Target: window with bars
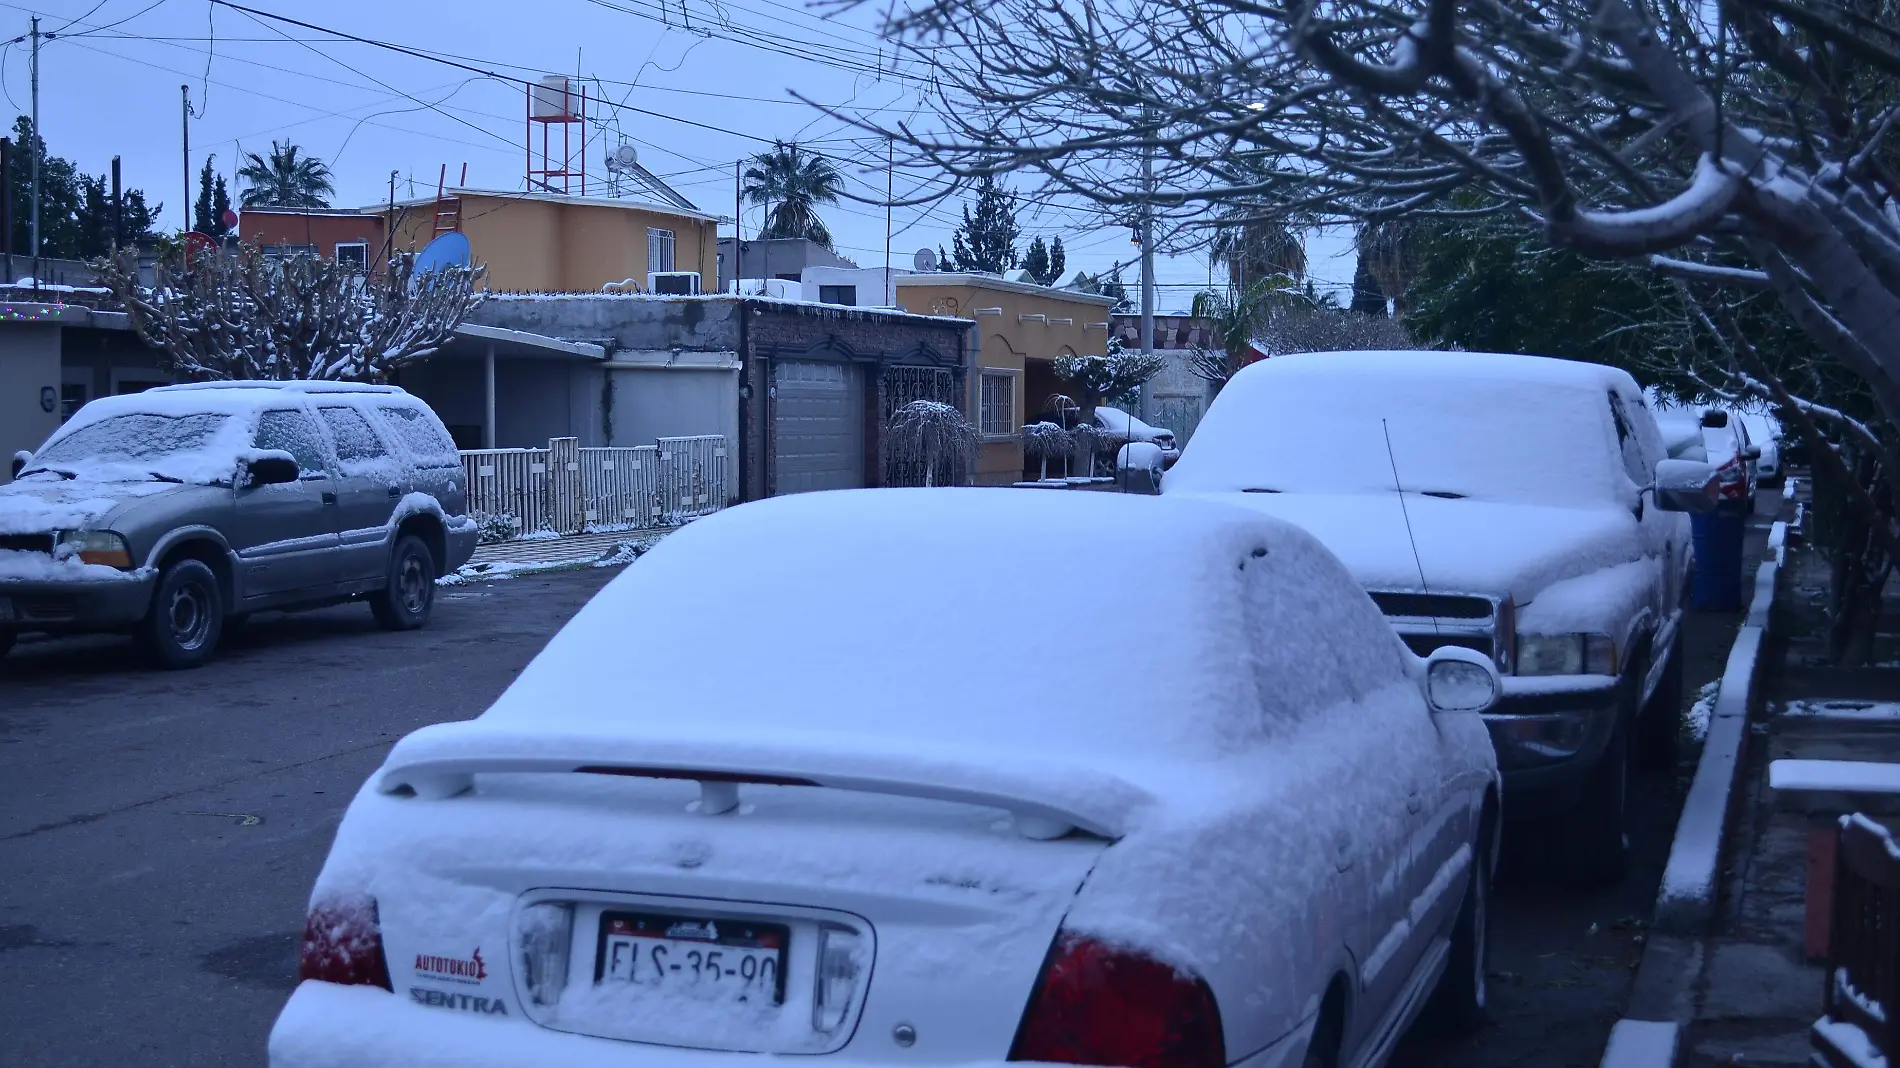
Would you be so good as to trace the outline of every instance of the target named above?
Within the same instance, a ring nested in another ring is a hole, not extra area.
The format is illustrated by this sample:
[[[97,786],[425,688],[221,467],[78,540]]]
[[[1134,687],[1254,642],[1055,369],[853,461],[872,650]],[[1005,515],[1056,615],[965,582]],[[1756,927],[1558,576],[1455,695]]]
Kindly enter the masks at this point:
[[[1007,372],[1000,373],[986,372],[981,376],[980,391],[980,431],[986,437],[1009,437],[1016,433],[1014,405],[1015,376]]]
[[[675,269],[675,234],[672,230],[649,228],[647,232],[648,240],[648,270],[655,273],[670,272]]]

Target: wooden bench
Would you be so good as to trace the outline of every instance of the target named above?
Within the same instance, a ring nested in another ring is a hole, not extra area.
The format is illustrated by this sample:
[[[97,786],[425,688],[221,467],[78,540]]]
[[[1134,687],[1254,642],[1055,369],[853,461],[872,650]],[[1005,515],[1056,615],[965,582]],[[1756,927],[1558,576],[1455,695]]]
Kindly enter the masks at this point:
[[[1840,818],[1832,894],[1830,947],[1824,996],[1824,1015],[1810,1030],[1815,1064],[1822,1068],[1866,1068],[1870,1065],[1892,1063],[1890,1055],[1900,1051],[1895,1015],[1900,1012],[1900,847],[1885,828],[1856,813]]]
[[[1830,953],[1832,888],[1838,867],[1839,819],[1850,813],[1889,815],[1900,813],[1900,763],[1817,759],[1780,759],[1769,762],[1769,785],[1781,810],[1807,814],[1810,823],[1805,901],[1804,948],[1808,960],[1824,960]]]

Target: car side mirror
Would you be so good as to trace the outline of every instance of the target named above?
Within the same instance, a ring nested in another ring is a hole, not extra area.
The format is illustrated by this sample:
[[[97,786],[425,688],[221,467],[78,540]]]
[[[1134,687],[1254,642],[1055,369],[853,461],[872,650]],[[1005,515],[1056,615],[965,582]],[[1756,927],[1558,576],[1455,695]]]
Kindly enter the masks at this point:
[[[11,477],[17,478],[23,469],[32,461],[32,454],[25,450],[15,452],[12,458],[10,471]]]
[[[288,453],[273,450],[261,452],[250,457],[246,462],[249,485],[256,486],[295,482],[299,478],[301,470],[297,461]]]
[[[1716,409],[1703,412],[1699,424],[1704,428],[1716,429],[1725,428],[1729,425],[1729,416],[1726,410]]]
[[[1426,698],[1434,714],[1476,714],[1488,711],[1495,706],[1502,694],[1502,684],[1497,668],[1490,658],[1474,650],[1453,646],[1446,646],[1433,651],[1426,659]]]
[[[1739,454],[1740,458],[1745,461],[1759,461],[1762,451],[1760,446],[1751,445],[1742,449]]]
[[[1680,459],[1664,459],[1657,464],[1653,489],[1658,507],[1668,511],[1695,513],[1709,512],[1716,507],[1719,497],[1716,468],[1709,463]]]

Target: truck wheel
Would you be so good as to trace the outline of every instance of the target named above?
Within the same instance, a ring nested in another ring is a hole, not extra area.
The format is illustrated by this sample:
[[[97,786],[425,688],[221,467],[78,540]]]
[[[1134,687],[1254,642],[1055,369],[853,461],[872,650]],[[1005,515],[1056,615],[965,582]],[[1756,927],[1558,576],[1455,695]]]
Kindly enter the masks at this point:
[[[1592,771],[1576,808],[1561,818],[1559,838],[1564,856],[1564,869],[1572,882],[1586,886],[1607,886],[1622,880],[1627,869],[1627,842],[1626,829],[1629,757],[1627,724],[1619,724]]]
[[[1679,633],[1672,643],[1665,673],[1637,719],[1636,757],[1642,767],[1654,770],[1669,770],[1675,767],[1681,726],[1684,694],[1683,640]]]
[[[150,654],[161,666],[171,669],[197,668],[211,658],[221,637],[224,611],[222,593],[215,574],[203,561],[187,558],[171,564],[161,575],[154,593],[153,605],[139,628],[139,637]]]
[[[395,631],[417,629],[426,624],[431,614],[437,573],[433,555],[421,538],[411,535],[399,539],[392,553],[389,572],[385,587],[371,596],[370,603],[375,619],[384,629]]]

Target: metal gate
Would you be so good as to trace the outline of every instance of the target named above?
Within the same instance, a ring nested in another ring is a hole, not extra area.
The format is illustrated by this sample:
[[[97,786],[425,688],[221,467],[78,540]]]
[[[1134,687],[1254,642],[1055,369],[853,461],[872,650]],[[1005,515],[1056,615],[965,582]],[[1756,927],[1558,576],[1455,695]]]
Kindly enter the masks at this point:
[[[916,366],[888,366],[880,374],[879,387],[881,424],[887,431],[896,412],[909,402],[920,399],[935,401],[963,409],[952,369]],[[901,442],[893,441],[889,432],[879,434],[881,468],[886,486],[922,486],[926,484],[924,458]],[[932,484],[940,486],[963,485],[968,479],[967,464],[954,457],[941,461]]]
[[[857,365],[806,361],[781,361],[774,365],[774,493],[783,494],[817,490],[863,487],[865,480],[863,375]]]

